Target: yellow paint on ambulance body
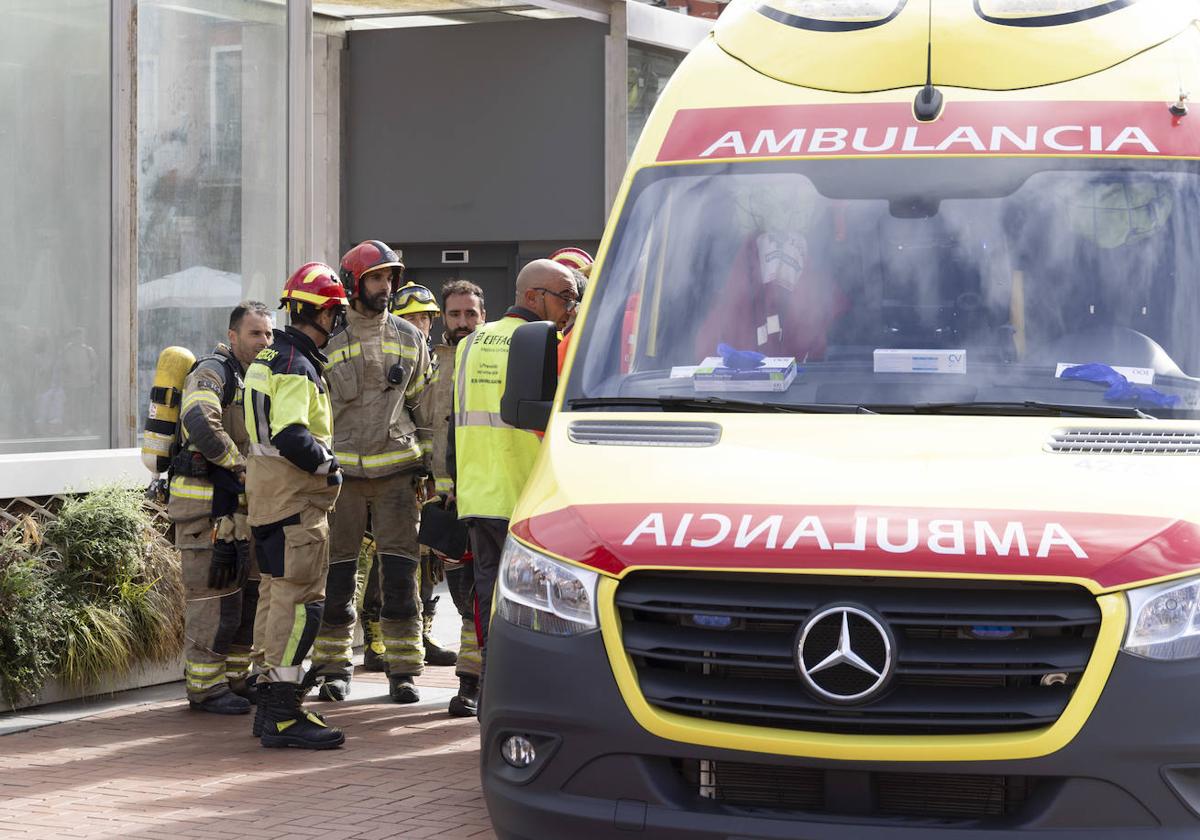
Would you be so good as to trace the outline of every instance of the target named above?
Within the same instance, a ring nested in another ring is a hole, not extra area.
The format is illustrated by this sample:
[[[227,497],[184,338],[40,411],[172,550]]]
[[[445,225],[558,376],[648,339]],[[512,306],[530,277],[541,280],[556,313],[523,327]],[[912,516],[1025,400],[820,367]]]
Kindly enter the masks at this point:
[[[719,444],[705,449],[590,446],[571,443],[566,429],[573,420],[646,420],[647,414],[614,412],[563,413],[561,387],[542,450],[513,522],[580,505],[686,503],[716,508],[722,503],[1045,511],[1156,517],[1200,523],[1200,473],[1191,457],[1070,455],[1046,450],[1052,432],[1065,428],[1170,428],[1200,433],[1200,423],[1063,417],[807,415],[788,418],[788,435],[780,435],[780,415],[663,413],[653,418],[716,421],[723,431]],[[592,271],[592,284],[604,285],[606,257],[636,173],[645,167],[692,165],[656,161],[673,119],[681,110],[784,105],[911,103],[925,81],[927,37],[932,32],[932,77],[950,107],[957,102],[1162,102],[1164,110],[1183,92],[1200,92],[1200,1],[1146,0],[1092,20],[1053,27],[1008,26],[979,19],[974,0],[909,0],[891,22],[873,28],[841,33],[805,31],[767,18],[751,0],[733,0],[712,35],[686,58],[656,104],[632,156]],[[601,628],[614,676],[634,717],[648,732],[677,742],[771,754],[852,760],[975,761],[1033,758],[1060,750],[1079,732],[1099,698],[1118,653],[1128,618],[1123,589],[1153,581],[1106,588],[1090,580],[1043,575],[1032,557],[1027,575],[950,574],[955,579],[1047,580],[1078,584],[1097,594],[1103,622],[1091,661],[1064,714],[1054,725],[1029,732],[955,736],[854,736],[813,733],[701,720],[652,708],[642,697],[631,662],[623,649],[614,598],[618,577],[602,575],[598,595]],[[805,569],[791,574],[864,574],[863,570]],[[872,574],[920,578],[942,577],[880,568]],[[562,376],[569,378],[581,340],[574,340]],[[580,313],[577,329],[587,331],[592,292]],[[1200,102],[1188,118],[1200,122]]]
[[[935,85],[994,90],[1009,90],[1054,84],[1098,73],[1175,36],[1191,25],[1195,9],[1188,0],[1146,0],[1083,23],[1039,27],[1004,25],[986,21],[977,13],[973,0],[908,0],[896,17],[885,25],[845,32],[819,32],[775,21],[759,11],[758,3],[732,3],[715,28],[715,41],[723,50],[765,76],[794,86],[846,93],[864,93],[923,85],[926,78],[927,46],[931,45],[933,80]],[[760,5],[784,11],[797,8],[784,0],[767,0]]]

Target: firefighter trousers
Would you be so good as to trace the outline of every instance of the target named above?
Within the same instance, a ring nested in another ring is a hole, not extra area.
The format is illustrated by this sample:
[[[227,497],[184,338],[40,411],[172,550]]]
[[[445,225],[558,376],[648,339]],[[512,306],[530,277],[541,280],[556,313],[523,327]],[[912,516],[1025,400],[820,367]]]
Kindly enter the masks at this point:
[[[226,661],[226,676],[231,685],[236,685],[247,680],[253,671],[261,671],[263,666],[263,650],[261,644],[261,634],[256,619],[260,600],[261,582],[261,574],[253,553],[242,590],[241,619]]]
[[[466,520],[469,531],[469,539],[473,557],[473,570],[475,578],[476,603],[480,630],[479,636],[481,655],[481,679],[485,678],[486,671],[488,631],[501,554],[507,536],[509,520],[488,518],[471,518]]]
[[[380,621],[388,670],[393,675],[419,675],[423,669],[424,652],[422,642],[415,478],[409,471],[378,478],[345,478],[331,523],[332,545],[327,584],[325,613],[313,650],[313,665],[321,664],[323,673],[348,678],[352,672],[352,640],[357,617],[356,602],[360,553],[369,518],[377,549],[380,574]]]
[[[209,570],[215,533],[212,515],[212,487],[206,480],[195,479],[183,482],[179,492],[173,492],[168,505],[168,514],[175,526],[175,543],[181,557],[181,570],[185,591],[185,677],[188,700],[202,702],[230,691],[230,683],[237,683],[245,678],[243,661],[249,662],[252,657],[253,607],[246,608],[248,586],[237,580],[221,590],[208,587]],[[224,539],[250,539],[244,508],[221,522]]]
[[[456,675],[461,676],[478,677],[480,673],[480,652],[474,603],[475,597],[474,563],[466,562],[460,565],[447,567],[445,571],[447,585],[454,605],[462,620]]]
[[[253,588],[254,595],[248,598],[249,580],[245,586],[236,581],[223,589],[212,589],[207,585],[213,544],[213,521],[206,511],[200,517],[182,518],[179,504],[174,506],[176,548],[180,551],[182,577],[185,589],[185,677],[188,700],[201,702],[229,692],[229,684],[245,680],[252,656],[254,608],[247,603],[257,594],[257,580]],[[249,533],[243,513],[234,516],[236,539],[249,539]]]
[[[299,513],[278,522],[252,528],[256,552],[262,577],[258,614],[264,653],[264,680],[299,683],[302,677],[303,661],[311,648],[321,621],[330,554],[328,514],[324,509],[311,505]]]

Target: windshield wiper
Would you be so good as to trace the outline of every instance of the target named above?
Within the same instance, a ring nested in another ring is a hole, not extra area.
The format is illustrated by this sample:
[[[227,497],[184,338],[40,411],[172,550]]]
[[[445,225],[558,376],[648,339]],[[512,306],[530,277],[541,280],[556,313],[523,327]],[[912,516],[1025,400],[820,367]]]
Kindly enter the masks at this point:
[[[1125,417],[1154,420],[1158,418],[1132,406],[1097,406],[1070,404],[1061,404],[1027,400],[1025,401],[973,401],[914,404],[910,409],[916,414],[951,414],[966,409],[978,409],[982,411],[1019,408],[1031,411],[1090,417],[1113,418]],[[901,407],[896,408],[903,411]]]
[[[801,403],[776,403],[760,401],[727,399],[720,397],[690,397],[669,395],[657,397],[612,397],[578,398],[567,401],[570,409],[637,407],[661,408],[667,410],[682,410],[748,412],[834,414],[855,413],[874,414],[878,412],[861,405],[849,404]]]

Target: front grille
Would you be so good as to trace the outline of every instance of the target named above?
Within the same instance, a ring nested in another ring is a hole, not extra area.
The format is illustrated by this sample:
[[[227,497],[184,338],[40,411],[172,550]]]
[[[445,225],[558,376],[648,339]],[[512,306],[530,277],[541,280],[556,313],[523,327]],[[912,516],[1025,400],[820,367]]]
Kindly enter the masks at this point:
[[[1059,429],[1053,432],[1050,441],[1045,445],[1048,451],[1067,454],[1129,454],[1200,455],[1200,432],[1189,429],[1094,429],[1076,428],[1072,429]]]
[[[799,730],[851,734],[955,734],[1020,731],[1050,725],[1060,717],[1088,663],[1101,622],[1096,599],[1081,587],[1067,585],[802,576],[640,572],[629,575],[617,588],[616,603],[621,617],[623,645],[633,660],[642,694],[656,708],[704,719]],[[879,614],[895,636],[896,673],[886,690],[863,704],[838,706],[810,693],[796,670],[795,655],[798,632],[809,614],[829,604],[855,604]]]
[[[702,760],[682,761],[680,770],[687,783],[703,797],[734,807],[799,811],[823,814],[903,817],[946,820],[982,820],[1018,815],[1036,786],[1049,780],[1024,776],[945,774],[824,770],[817,768]]]

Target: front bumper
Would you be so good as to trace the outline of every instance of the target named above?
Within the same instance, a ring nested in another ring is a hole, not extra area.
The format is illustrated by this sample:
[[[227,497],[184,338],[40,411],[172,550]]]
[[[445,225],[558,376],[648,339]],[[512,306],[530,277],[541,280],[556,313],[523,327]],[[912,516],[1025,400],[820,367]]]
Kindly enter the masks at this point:
[[[1161,663],[1120,654],[1098,703],[1078,735],[1062,748],[1041,758],[939,762],[935,745],[926,761],[843,761],[785,757],[676,742],[650,734],[635,721],[618,690],[600,632],[562,639],[521,629],[496,616],[490,633],[487,689],[481,713],[483,790],[491,817],[501,840],[547,840],[561,838],[620,838],[758,840],[990,840],[1033,830],[1040,840],[1095,838],[1196,838],[1200,832],[1200,662]],[[873,774],[985,774],[1044,779],[1020,808],[1004,817],[966,820],[915,816],[883,817],[864,812],[862,796],[870,798]],[[697,760],[824,770],[842,796],[857,789],[863,795],[855,801],[833,802],[821,812],[736,806],[702,796],[680,767]],[[509,734],[528,734],[537,746],[538,759],[525,771],[510,767],[500,755],[500,744]]]

